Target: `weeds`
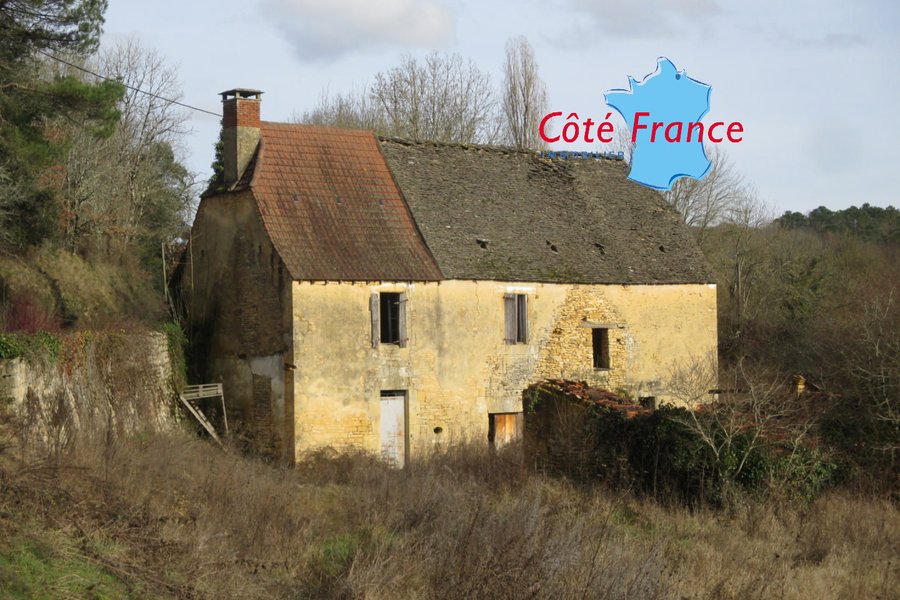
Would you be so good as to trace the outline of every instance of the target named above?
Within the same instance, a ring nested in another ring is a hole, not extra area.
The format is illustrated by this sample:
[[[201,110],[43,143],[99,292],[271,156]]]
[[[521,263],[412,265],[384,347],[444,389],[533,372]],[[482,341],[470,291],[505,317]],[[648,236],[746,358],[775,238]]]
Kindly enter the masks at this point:
[[[162,331],[166,334],[167,338],[168,351],[174,380],[173,385],[174,389],[179,390],[187,384],[187,365],[185,352],[188,342],[187,337],[180,323],[176,321],[163,323],[161,327]]]
[[[22,357],[34,357],[45,356],[55,362],[59,357],[62,348],[59,335],[44,331],[32,334],[12,333],[0,333],[0,359],[12,359]]]
[[[511,453],[494,454],[483,448],[453,448],[416,462],[403,471],[389,469],[368,455],[336,456],[321,451],[293,468],[280,468],[180,435],[149,435],[138,439],[106,441],[65,456],[58,465],[26,464],[0,457],[0,539],[19,539],[55,529],[82,558],[126,585],[130,597],[353,598],[801,598],[890,597],[900,581],[895,557],[900,549],[900,521],[895,507],[883,501],[830,494],[809,505],[747,503],[726,514],[699,509],[666,508],[654,502],[578,486],[534,473]]]

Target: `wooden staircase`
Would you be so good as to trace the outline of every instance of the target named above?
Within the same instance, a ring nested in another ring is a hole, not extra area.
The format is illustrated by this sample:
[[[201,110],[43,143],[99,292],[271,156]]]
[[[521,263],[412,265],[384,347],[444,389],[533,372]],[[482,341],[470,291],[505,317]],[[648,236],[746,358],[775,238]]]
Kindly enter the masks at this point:
[[[198,399],[219,397],[221,400],[224,425],[226,436],[228,433],[228,426],[222,384],[210,384],[188,385],[179,393],[179,398],[182,403],[201,425],[220,446],[224,446],[214,427],[195,403]]]

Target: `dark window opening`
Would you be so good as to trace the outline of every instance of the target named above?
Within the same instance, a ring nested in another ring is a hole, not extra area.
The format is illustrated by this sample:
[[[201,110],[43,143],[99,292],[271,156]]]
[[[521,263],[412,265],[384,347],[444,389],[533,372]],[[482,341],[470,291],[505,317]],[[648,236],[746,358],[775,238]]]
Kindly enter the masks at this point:
[[[507,344],[527,343],[528,336],[527,329],[527,296],[524,294],[504,294],[504,338]]]
[[[372,347],[376,348],[381,344],[390,344],[405,347],[408,341],[407,328],[407,294],[400,292],[372,292],[370,299],[371,327],[371,339]]]
[[[596,369],[610,369],[609,339],[609,330],[605,328],[593,328],[592,333],[593,357],[593,367]]]
[[[517,295],[517,322],[516,343],[526,343],[527,321],[527,313],[526,306],[527,297],[523,294]]]
[[[380,296],[380,342],[387,344],[399,344],[401,339],[400,334],[400,293],[382,292]]]

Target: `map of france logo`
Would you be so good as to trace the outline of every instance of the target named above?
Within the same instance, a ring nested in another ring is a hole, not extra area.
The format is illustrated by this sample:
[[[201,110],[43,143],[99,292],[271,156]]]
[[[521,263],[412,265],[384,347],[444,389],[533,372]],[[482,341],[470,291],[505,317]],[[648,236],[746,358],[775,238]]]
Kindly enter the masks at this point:
[[[712,166],[704,151],[704,124],[699,121],[709,111],[711,86],[691,78],[683,71],[679,71],[669,59],[662,57],[657,60],[657,70],[638,82],[629,76],[629,90],[610,90],[605,93],[606,103],[621,114],[631,131],[631,140],[634,145],[629,179],[655,189],[668,190],[679,177],[703,178]],[[739,121],[728,125],[726,134],[729,142],[739,142],[743,128]],[[723,141],[723,136],[715,130],[725,128],[724,122],[716,122],[705,132],[708,139],[716,143]]]

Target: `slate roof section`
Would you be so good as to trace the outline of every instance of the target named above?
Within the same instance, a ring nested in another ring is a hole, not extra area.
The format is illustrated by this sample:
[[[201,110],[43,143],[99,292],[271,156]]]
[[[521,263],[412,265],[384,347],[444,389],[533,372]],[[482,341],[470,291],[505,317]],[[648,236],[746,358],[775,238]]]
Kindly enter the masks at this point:
[[[376,140],[370,132],[303,125],[262,122],[261,141],[253,162],[249,185],[256,199],[265,228],[294,280],[387,281],[430,281],[442,279],[442,275],[421,236],[383,158]],[[236,188],[248,184],[245,178]]]
[[[466,279],[578,283],[661,284],[713,282],[703,256],[687,226],[659,193],[626,179],[627,167],[623,162],[604,160],[564,160],[543,158],[538,154],[494,147],[420,143],[380,137],[381,150],[444,277],[451,279]]]

